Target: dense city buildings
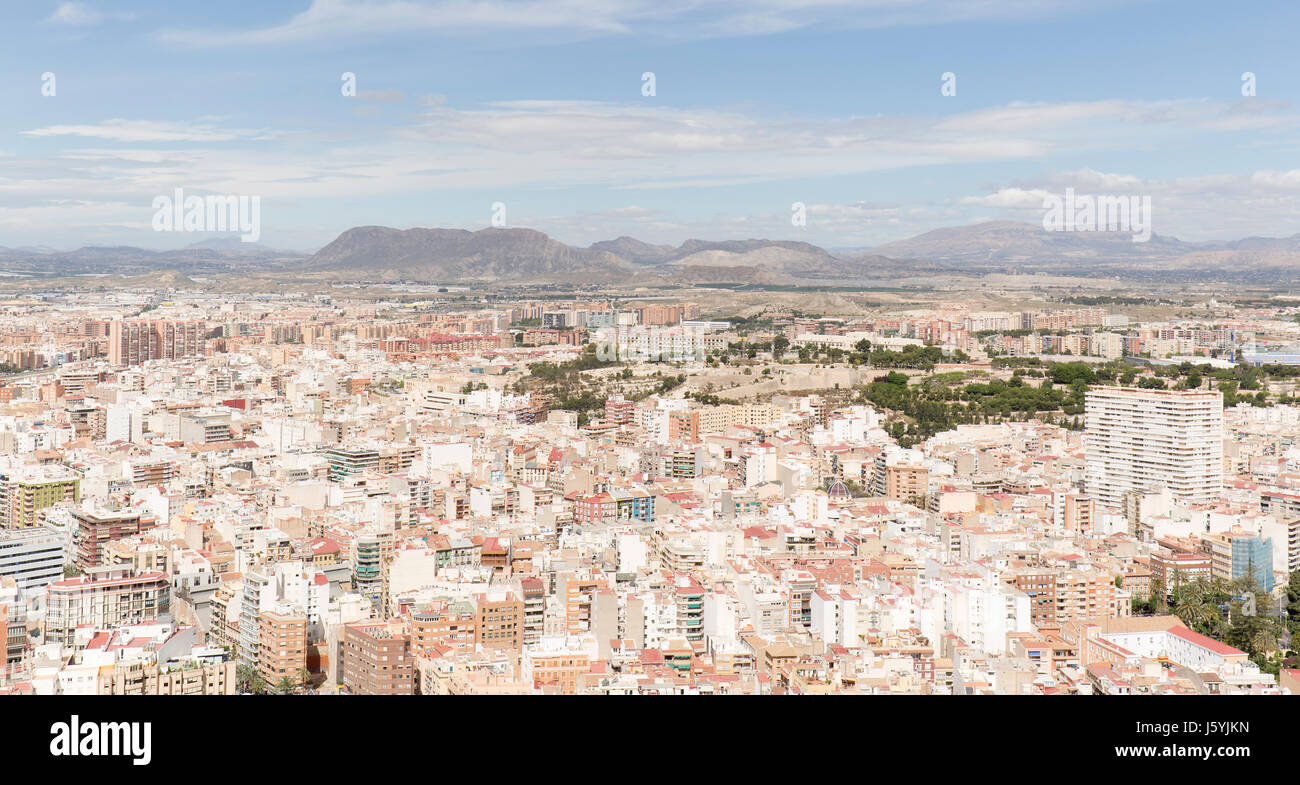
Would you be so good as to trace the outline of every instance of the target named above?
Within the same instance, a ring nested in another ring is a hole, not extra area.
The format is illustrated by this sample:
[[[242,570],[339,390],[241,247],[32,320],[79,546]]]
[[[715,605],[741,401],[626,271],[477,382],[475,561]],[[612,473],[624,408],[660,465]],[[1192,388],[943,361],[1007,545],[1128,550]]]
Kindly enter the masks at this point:
[[[210,3],[129,0],[6,2],[0,56],[0,696],[15,699],[0,716],[8,775],[31,752],[37,778],[144,774],[143,780],[325,779],[363,785],[376,776],[439,776],[411,738],[467,737],[471,772],[495,739],[556,775],[703,777],[775,773],[760,751],[771,734],[813,773],[817,748],[840,760],[880,749],[907,775],[1009,775],[1089,767],[1141,778],[1142,757],[1166,779],[1208,769],[1212,758],[1255,758],[1236,771],[1289,771],[1291,722],[1252,717],[1300,693],[1300,139],[1300,83],[1294,69],[1300,3],[1013,0],[310,0]],[[867,713],[867,742],[809,712],[687,711],[672,703],[595,722],[568,696],[916,696]],[[939,703],[938,696],[1092,697],[1195,695],[1201,701],[1061,701],[999,716],[988,700]],[[428,696],[505,696],[546,701],[539,711],[432,705]]]
[[[198,695],[242,693],[459,694],[1141,694],[1290,692],[1271,665],[1284,635],[1240,634],[1243,602],[1276,609],[1300,561],[1300,397],[1295,376],[1213,357],[1236,351],[1249,322],[1251,341],[1300,339],[1300,325],[1286,312],[1236,311],[1198,327],[1055,303],[1006,312],[959,303],[814,317],[765,303],[734,319],[728,299],[643,302],[617,298],[457,300],[436,292],[392,301],[349,294],[224,295],[144,289],[107,304],[24,305],[5,317],[17,332],[50,322],[64,349],[0,382],[0,617],[6,661],[0,689],[45,694]]]

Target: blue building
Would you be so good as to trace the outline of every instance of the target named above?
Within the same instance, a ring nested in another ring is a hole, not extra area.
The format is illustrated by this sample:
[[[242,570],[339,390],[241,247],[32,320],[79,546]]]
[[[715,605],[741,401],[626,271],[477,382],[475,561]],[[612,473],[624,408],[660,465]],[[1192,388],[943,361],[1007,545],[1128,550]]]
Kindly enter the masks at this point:
[[[655,521],[655,497],[643,489],[613,489],[608,493],[616,503],[617,515],[619,519],[632,519],[650,522]]]
[[[1257,590],[1271,592],[1274,587],[1274,578],[1271,540],[1260,535],[1255,536],[1236,536],[1231,538],[1231,578],[1237,580],[1253,576]]]

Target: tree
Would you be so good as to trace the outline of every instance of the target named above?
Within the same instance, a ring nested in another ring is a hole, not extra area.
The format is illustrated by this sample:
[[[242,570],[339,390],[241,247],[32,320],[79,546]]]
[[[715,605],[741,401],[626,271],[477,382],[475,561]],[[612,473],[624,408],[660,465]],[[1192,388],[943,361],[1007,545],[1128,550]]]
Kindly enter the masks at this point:
[[[1288,617],[1294,622],[1300,622],[1300,570],[1290,574],[1286,589],[1286,593],[1287,603],[1286,608]]]
[[[1096,383],[1097,375],[1090,365],[1084,362],[1056,363],[1051,370],[1051,377],[1054,383],[1068,385],[1081,381],[1084,385]]]
[[[1273,614],[1269,593],[1257,591],[1253,578],[1249,577],[1231,582],[1230,589],[1244,598],[1234,603],[1231,625],[1224,635],[1225,642],[1247,653],[1252,660],[1264,667],[1269,657],[1277,650],[1279,638],[1286,633],[1286,620]]]
[[[285,695],[293,694],[297,687],[294,681],[290,676],[286,674],[277,683],[275,688],[278,694]]]
[[[783,335],[778,335],[773,338],[772,345],[772,353],[773,359],[779,361],[788,348],[790,344],[789,340]]]
[[[238,688],[245,692],[249,692],[259,694],[265,693],[267,685],[255,668],[249,665],[243,664],[239,664],[236,671]]]
[[[1150,591],[1148,599],[1148,605],[1152,613],[1162,613],[1168,609],[1166,591],[1164,583],[1160,578],[1153,578],[1151,582]],[[1179,573],[1176,570],[1175,575],[1176,580]]]
[[[1218,638],[1223,634],[1226,625],[1219,607],[1229,596],[1221,581],[1198,580],[1193,582],[1183,584],[1175,588],[1173,595],[1174,614],[1190,628],[1202,634]]]

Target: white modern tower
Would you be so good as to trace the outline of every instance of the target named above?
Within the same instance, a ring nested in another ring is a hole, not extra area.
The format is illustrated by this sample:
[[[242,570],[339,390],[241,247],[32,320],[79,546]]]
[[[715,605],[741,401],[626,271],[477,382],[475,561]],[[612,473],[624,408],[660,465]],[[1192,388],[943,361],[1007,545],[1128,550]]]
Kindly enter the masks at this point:
[[[1125,492],[1166,487],[1174,500],[1193,504],[1211,502],[1220,496],[1222,485],[1223,417],[1221,392],[1211,391],[1152,390],[1116,387],[1095,387],[1087,391],[1084,440],[1086,448],[1085,489],[1101,503],[1121,509]]]

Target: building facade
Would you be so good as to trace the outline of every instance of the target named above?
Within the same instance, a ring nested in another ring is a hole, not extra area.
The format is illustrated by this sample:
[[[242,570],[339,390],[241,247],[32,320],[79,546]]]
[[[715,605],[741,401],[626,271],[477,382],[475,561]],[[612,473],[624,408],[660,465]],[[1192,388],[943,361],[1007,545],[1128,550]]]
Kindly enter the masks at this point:
[[[1175,501],[1194,504],[1216,501],[1222,488],[1223,436],[1223,399],[1218,391],[1151,390],[1115,387],[1094,387],[1086,393],[1084,442],[1086,449],[1085,490],[1100,503],[1116,509],[1122,508],[1125,492],[1166,487]]]

